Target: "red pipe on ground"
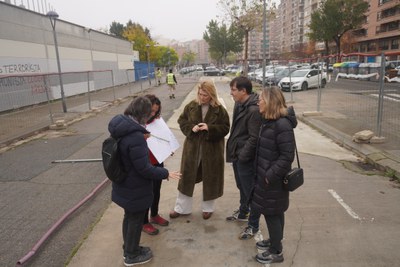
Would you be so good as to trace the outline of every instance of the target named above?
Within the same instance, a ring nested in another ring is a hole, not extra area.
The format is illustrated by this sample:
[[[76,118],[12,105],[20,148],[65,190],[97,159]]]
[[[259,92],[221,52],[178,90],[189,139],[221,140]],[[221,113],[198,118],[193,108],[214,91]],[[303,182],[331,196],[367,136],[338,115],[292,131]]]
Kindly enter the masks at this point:
[[[107,177],[103,182],[100,183],[97,187],[93,189],[91,193],[88,195],[72,208],[65,213],[44,235],[42,237],[32,248],[29,252],[16,263],[16,266],[20,266],[26,263],[31,257],[35,255],[36,252],[40,247],[46,240],[64,221],[74,212],[90,199],[106,184],[110,181]]]

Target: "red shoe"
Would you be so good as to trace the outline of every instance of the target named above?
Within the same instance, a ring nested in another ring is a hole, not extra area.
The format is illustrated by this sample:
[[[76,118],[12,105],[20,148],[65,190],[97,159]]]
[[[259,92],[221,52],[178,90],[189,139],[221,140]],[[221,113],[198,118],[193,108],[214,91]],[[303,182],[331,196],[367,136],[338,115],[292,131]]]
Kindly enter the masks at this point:
[[[168,221],[160,216],[161,215],[157,215],[154,217],[150,217],[150,223],[157,224],[161,226],[167,226],[169,225],[169,221]]]
[[[160,231],[151,224],[149,222],[148,224],[144,224],[142,230],[144,232],[150,235],[157,235],[159,232]]]

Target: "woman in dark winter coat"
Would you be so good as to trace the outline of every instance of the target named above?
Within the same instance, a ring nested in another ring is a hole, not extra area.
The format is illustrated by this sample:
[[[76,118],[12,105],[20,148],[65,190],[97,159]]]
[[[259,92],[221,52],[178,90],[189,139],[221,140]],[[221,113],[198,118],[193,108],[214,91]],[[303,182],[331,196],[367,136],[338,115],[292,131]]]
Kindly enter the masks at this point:
[[[260,130],[256,155],[256,165],[257,179],[252,199],[251,208],[264,215],[269,233],[269,239],[257,242],[257,248],[266,251],[256,256],[256,260],[261,263],[266,264],[283,261],[283,253],[282,242],[284,226],[284,212],[288,209],[289,203],[289,192],[283,189],[283,179],[287,173],[291,170],[291,165],[294,159],[295,147],[294,133],[293,129],[298,124],[292,107],[287,108],[284,97],[280,89],[276,86],[263,89],[259,102],[259,109],[262,116],[263,120]]]
[[[214,84],[208,80],[199,85],[197,93],[197,99],[192,101],[186,105],[178,120],[179,125],[182,132],[186,137],[184,142],[181,165],[182,178],[179,182],[178,188],[179,192],[174,209],[170,214],[170,218],[176,218],[183,214],[190,214],[192,211],[193,191],[196,183],[203,182],[202,208],[203,214],[203,219],[209,219],[214,211],[214,204],[215,200],[223,195],[224,175],[224,137],[228,134],[230,125],[229,120],[229,116],[225,108],[219,102]]]
[[[112,188],[112,201],[124,209],[124,217],[122,227],[124,246],[124,262],[125,266],[130,266],[150,261],[152,257],[151,248],[139,246],[144,217],[153,200],[153,180],[159,180],[171,178],[179,179],[180,175],[178,172],[169,172],[165,168],[153,166],[150,162],[148,149],[146,139],[149,133],[143,126],[150,116],[152,106],[150,100],[145,97],[137,97],[126,109],[123,115],[117,115],[109,122],[108,129],[112,137],[119,139],[119,151],[125,171],[127,172],[127,176],[121,184],[113,183]]]

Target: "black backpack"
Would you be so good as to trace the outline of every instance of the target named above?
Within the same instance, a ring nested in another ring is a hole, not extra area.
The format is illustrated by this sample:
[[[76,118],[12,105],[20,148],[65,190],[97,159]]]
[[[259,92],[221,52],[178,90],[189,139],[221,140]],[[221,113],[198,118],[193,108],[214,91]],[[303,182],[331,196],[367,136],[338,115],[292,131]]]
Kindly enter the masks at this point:
[[[111,136],[103,141],[102,148],[102,161],[105,172],[108,178],[112,181],[116,183],[122,183],[127,175],[123,167],[122,161],[120,157],[118,146],[120,139],[116,139]]]

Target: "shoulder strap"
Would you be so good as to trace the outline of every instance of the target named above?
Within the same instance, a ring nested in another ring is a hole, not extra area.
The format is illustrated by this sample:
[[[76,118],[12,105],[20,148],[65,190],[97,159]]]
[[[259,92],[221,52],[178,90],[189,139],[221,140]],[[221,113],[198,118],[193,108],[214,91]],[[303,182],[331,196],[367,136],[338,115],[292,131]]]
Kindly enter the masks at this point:
[[[295,133],[294,135],[294,140],[295,148],[295,152],[297,160],[298,168],[300,168],[300,164],[299,159],[297,147],[295,137]]]

